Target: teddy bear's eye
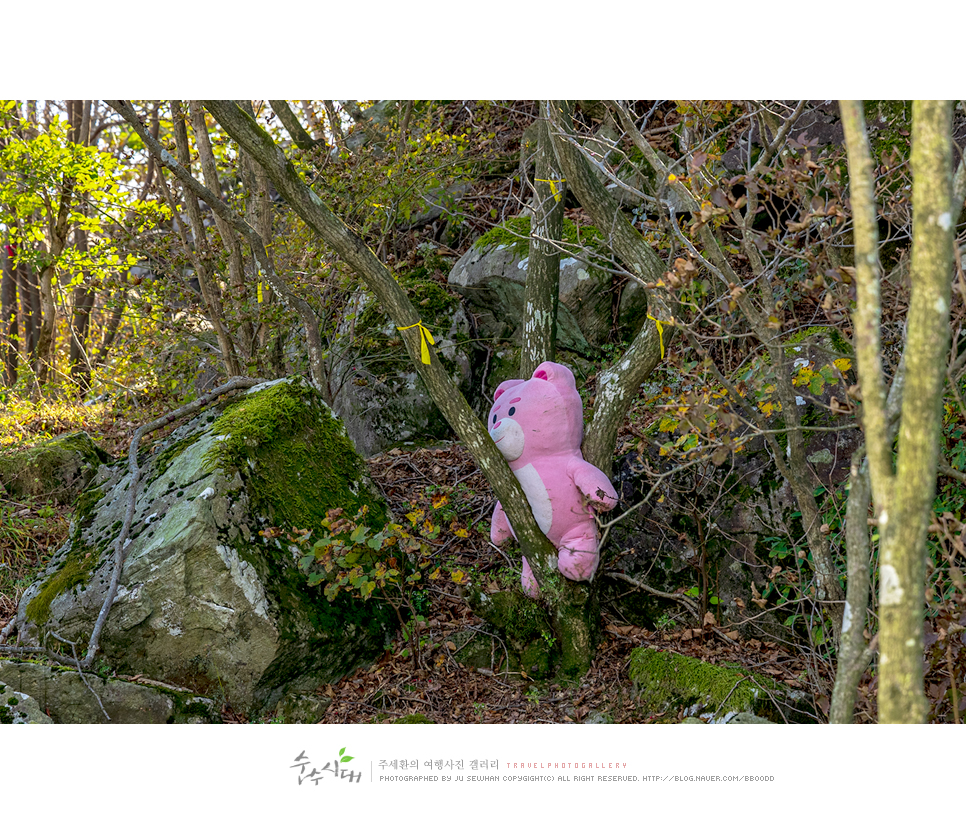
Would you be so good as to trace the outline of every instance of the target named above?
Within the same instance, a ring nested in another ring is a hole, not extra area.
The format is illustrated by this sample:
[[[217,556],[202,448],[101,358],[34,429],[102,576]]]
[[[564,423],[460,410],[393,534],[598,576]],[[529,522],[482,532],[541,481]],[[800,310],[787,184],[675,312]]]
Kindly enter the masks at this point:
[[[508,411],[508,415],[512,417],[515,413],[515,407],[510,407]]]
[[[497,416],[498,415],[494,414],[493,419],[493,423],[496,424],[497,420]]]

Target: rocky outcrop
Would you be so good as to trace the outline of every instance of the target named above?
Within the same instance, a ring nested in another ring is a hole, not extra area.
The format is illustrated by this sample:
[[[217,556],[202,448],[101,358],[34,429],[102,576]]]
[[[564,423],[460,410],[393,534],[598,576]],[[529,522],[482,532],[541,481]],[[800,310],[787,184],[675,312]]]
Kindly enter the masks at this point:
[[[57,437],[34,447],[16,449],[0,454],[0,492],[5,492],[14,499],[51,499],[62,504],[70,504],[92,480],[101,464],[111,461],[111,456],[94,442],[85,431]]]
[[[394,323],[382,311],[372,296],[360,291],[352,300],[346,318],[332,344],[331,374],[332,408],[345,423],[348,434],[361,455],[369,457],[406,442],[425,443],[449,437],[451,431],[412,363]],[[475,342],[471,324],[458,299],[437,282],[429,280],[407,280],[404,285],[434,340],[434,349],[456,385],[471,404],[478,401],[480,393],[477,377],[483,357]]]
[[[271,706],[285,694],[306,690],[337,679],[380,652],[391,629],[390,616],[371,604],[361,607],[343,595],[333,604],[324,598],[321,585],[310,589],[297,564],[306,551],[293,540],[319,529],[328,509],[340,507],[352,516],[365,504],[373,521],[385,519],[385,508],[367,486],[363,465],[338,421],[311,387],[297,379],[258,385],[231,402],[203,412],[142,453],[143,475],[118,595],[102,634],[103,661],[117,672],[143,675],[225,701],[240,712]],[[131,477],[125,465],[105,469],[82,496],[70,538],[22,598],[15,622],[22,644],[55,643],[45,637],[50,632],[85,645],[108,588],[112,570],[114,541],[126,510]]]

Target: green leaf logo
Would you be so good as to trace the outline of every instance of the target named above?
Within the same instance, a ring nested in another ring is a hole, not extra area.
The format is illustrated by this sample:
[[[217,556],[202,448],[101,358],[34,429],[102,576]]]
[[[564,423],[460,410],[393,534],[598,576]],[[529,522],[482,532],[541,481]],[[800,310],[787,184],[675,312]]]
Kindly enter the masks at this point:
[[[344,747],[339,750],[339,759],[341,763],[346,763],[352,761],[354,756],[345,755],[346,748]]]

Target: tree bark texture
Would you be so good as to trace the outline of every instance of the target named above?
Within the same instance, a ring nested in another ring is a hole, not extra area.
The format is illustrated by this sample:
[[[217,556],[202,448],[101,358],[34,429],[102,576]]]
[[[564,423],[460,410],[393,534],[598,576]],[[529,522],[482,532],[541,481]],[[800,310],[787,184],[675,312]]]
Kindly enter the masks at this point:
[[[246,302],[246,284],[242,248],[237,234],[228,222],[213,210],[214,221],[228,257],[230,293],[235,317],[238,321],[234,339],[239,352],[239,369],[243,360],[247,364],[253,356],[253,326]],[[197,101],[189,101],[189,111],[205,184],[220,200],[224,201],[217,168],[209,137],[204,113]]]
[[[12,263],[4,247],[0,252],[0,265],[2,265],[2,276],[0,276],[0,349],[2,349],[5,384],[10,387],[14,386],[17,380],[19,356],[19,335],[17,293],[17,282]]]
[[[201,293],[221,351],[223,363],[229,376],[241,375],[235,344],[226,326],[221,294],[210,273],[206,231],[196,193],[185,191],[184,201],[193,238],[184,240],[198,279]],[[182,166],[190,167],[190,148],[187,135],[186,116],[179,102],[171,101],[172,119],[178,156]]]

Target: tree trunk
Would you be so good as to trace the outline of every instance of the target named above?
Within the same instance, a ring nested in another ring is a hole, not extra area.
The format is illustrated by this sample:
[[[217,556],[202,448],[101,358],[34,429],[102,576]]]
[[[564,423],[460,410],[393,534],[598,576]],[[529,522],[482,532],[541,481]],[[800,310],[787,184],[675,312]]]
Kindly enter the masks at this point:
[[[40,325],[37,349],[37,380],[40,391],[46,385],[50,372],[54,369],[56,360],[56,334],[57,306],[54,295],[54,276],[58,260],[62,253],[67,240],[70,205],[73,195],[74,179],[65,175],[60,188],[58,209],[55,217],[51,217],[49,225],[49,248],[39,280],[40,296]]]
[[[242,359],[248,364],[253,355],[253,326],[246,296],[247,294],[242,251],[238,236],[227,221],[213,212],[214,221],[228,256],[230,293],[234,303],[234,314],[238,321],[235,339]],[[210,142],[207,125],[203,111],[196,101],[189,101],[189,109],[195,138],[195,142],[201,164],[205,184],[219,199],[223,199],[217,168]]]
[[[73,294],[74,307],[71,323],[69,357],[70,376],[78,386],[80,394],[84,395],[90,388],[92,364],[90,360],[88,338],[91,314],[95,304],[95,290],[82,284],[75,288]],[[88,237],[86,231],[75,228],[75,244],[78,252],[85,256],[88,252]],[[90,278],[85,271],[83,278],[85,282]]]
[[[555,358],[559,281],[560,241],[562,233],[564,200],[566,192],[550,142],[546,121],[540,118],[537,125],[538,132],[534,187],[534,196],[524,301],[524,329],[521,353],[520,377],[529,378],[539,364]]]
[[[928,707],[923,688],[923,624],[926,541],[935,489],[940,436],[942,393],[949,339],[949,320],[954,226],[952,195],[951,102],[919,101],[913,103],[912,143],[913,201],[913,231],[910,301],[904,357],[906,369],[894,472],[880,345],[881,307],[872,163],[860,102],[842,102],[841,110],[849,157],[850,185],[855,226],[856,301],[854,339],[863,401],[862,418],[866,441],[873,498],[879,529],[879,653],[879,722],[925,722]]]
[[[249,242],[258,266],[258,279],[266,281],[285,305],[294,309],[299,316],[307,332],[310,371],[313,382],[319,390],[323,388],[324,372],[323,348],[317,316],[309,303],[289,290],[275,273],[273,263],[259,234],[235,212],[203,185],[191,176],[189,169],[174,159],[146,130],[129,103],[121,101],[108,101],[132,126],[152,153],[161,161],[162,165],[170,169],[194,199],[202,199]],[[163,187],[167,193],[163,177],[158,177]],[[191,252],[191,247],[185,238],[184,244]]]
[[[2,263],[2,277],[0,277],[0,347],[3,355],[4,381],[9,388],[16,385],[19,353],[19,335],[17,297],[17,283],[12,261],[8,257],[5,246],[0,252],[0,263]]]
[[[209,318],[215,331],[222,355],[222,361],[229,376],[233,377],[241,374],[235,344],[225,325],[225,319],[220,290],[211,277],[206,253],[207,249],[207,237],[197,197],[192,193],[186,191],[184,201],[194,238],[193,242],[185,238],[184,242],[197,274],[199,285]],[[176,143],[179,157],[183,166],[190,166],[190,151],[184,114],[179,102],[171,101]]]

